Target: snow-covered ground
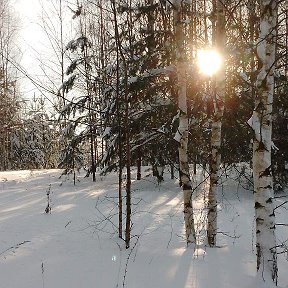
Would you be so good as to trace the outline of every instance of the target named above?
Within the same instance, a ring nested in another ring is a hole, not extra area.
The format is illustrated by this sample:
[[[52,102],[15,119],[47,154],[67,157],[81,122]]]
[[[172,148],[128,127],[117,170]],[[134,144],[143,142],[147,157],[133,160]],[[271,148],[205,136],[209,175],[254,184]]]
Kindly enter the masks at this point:
[[[198,245],[195,250],[186,248],[184,237],[182,195],[177,180],[169,180],[169,174],[165,174],[165,181],[159,185],[153,177],[148,176],[139,181],[134,180],[132,185],[133,193],[132,239],[130,249],[126,250],[123,241],[117,238],[117,175],[113,173],[105,177],[97,176],[97,182],[92,184],[91,179],[79,177],[75,187],[71,179],[63,178],[59,179],[60,170],[47,170],[4,172],[0,173],[0,288],[7,288],[111,288],[116,287],[139,288],[211,288],[256,288],[254,281],[256,271],[255,266],[255,248],[253,198],[252,192],[245,189],[237,182],[223,178],[223,188],[219,193],[219,223],[218,248],[211,249],[203,245],[205,230],[204,192],[208,185],[202,172],[199,168],[194,183],[204,181],[194,193],[194,202],[198,233]],[[288,257],[287,252],[279,255],[279,286],[288,287]],[[277,211],[277,223],[288,223],[287,206],[282,206]],[[284,226],[277,226],[277,237],[279,244],[288,238],[288,228]],[[47,191],[50,191],[51,207],[51,214],[44,213],[47,203]],[[282,197],[277,199],[278,206],[288,198]],[[145,170],[146,175],[151,172]]]

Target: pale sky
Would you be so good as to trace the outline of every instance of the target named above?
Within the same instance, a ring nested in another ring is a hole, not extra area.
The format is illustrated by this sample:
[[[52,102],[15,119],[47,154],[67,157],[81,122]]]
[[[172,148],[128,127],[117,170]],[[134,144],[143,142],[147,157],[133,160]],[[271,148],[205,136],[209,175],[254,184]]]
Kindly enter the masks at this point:
[[[31,77],[40,79],[44,79],[43,73],[41,69],[42,65],[39,60],[39,58],[48,62],[53,60],[50,44],[41,26],[41,20],[42,8],[41,3],[44,5],[45,9],[51,9],[51,0],[12,0],[16,15],[18,15],[20,22],[20,27],[19,36],[17,42],[23,55],[22,56],[21,64]],[[26,98],[33,96],[34,92],[38,95],[40,94],[28,78],[21,81],[21,90]],[[72,21],[70,13],[68,13],[66,21],[67,21],[66,26],[69,26],[69,22]],[[52,14],[50,19],[57,21],[57,16]],[[55,84],[56,86],[60,86],[61,82]],[[70,34],[65,31],[65,35]]]
[[[37,19],[41,12],[40,5],[38,0],[14,0],[15,2],[14,7],[20,19],[20,25],[21,29],[20,34],[20,40],[33,45],[33,44],[37,43],[37,34],[41,34],[42,32],[40,28],[37,24],[39,22],[38,19]]]
[[[40,43],[44,36],[43,32],[40,27],[38,18],[41,12],[40,8],[41,8],[38,0],[14,0],[13,6],[16,14],[19,18],[20,24],[20,29],[18,33],[19,37],[16,40],[17,44],[18,44],[22,54],[21,64],[27,72],[33,76],[40,71],[36,68],[39,64],[35,62],[35,57],[37,53],[34,50],[38,51],[41,50],[41,45]],[[29,96],[29,91],[31,91],[31,96],[33,96],[34,91],[34,87],[27,78],[26,79],[21,80],[21,89],[23,92],[25,97]]]

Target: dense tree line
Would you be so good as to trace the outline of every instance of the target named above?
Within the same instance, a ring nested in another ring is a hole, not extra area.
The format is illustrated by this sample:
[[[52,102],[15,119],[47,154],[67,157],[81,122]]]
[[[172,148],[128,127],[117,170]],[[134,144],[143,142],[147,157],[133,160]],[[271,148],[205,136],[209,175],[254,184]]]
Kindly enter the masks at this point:
[[[17,96],[17,86],[16,79],[13,74],[15,73],[8,60],[8,58],[15,56],[15,52],[12,48],[12,42],[15,37],[16,27],[13,21],[13,15],[11,11],[11,7],[8,1],[1,0],[0,5],[0,49],[1,53],[0,60],[0,100],[1,98],[0,107],[1,122],[0,139],[0,169],[4,170],[13,168],[10,146],[11,140],[10,138],[12,131],[16,129],[19,119],[19,100]]]
[[[76,5],[73,9],[77,12],[74,20],[79,22],[77,37],[71,41],[67,47],[71,52],[73,60],[67,69],[68,75],[61,91],[65,90],[67,99],[66,112],[71,115],[77,111],[87,115],[78,118],[87,125],[93,126],[94,131],[85,135],[94,134],[97,147],[93,157],[107,172],[119,166],[119,142],[125,142],[124,116],[125,108],[125,90],[129,95],[129,129],[132,161],[135,165],[141,148],[142,161],[154,165],[155,175],[159,166],[177,162],[176,143],[174,138],[179,120],[177,97],[176,40],[173,13],[175,7],[170,3],[131,1],[130,6],[124,2],[115,3],[117,16],[114,20],[112,3],[93,2],[81,3],[81,9]],[[244,1],[237,5],[232,1],[225,1],[224,12],[227,18],[226,23],[231,20],[233,25],[227,26],[225,47],[226,71],[223,120],[222,162],[228,164],[251,159],[252,151],[251,140],[252,134],[247,121],[250,117],[253,109],[253,97],[257,71],[256,43],[259,24],[259,7]],[[214,112],[213,93],[213,81],[200,74],[195,66],[196,50],[207,47],[215,47],[216,11],[217,7],[208,1],[196,1],[192,4],[186,3],[181,13],[186,20],[183,21],[185,62],[187,66],[187,84],[189,127],[191,142],[189,146],[189,162],[209,162],[209,153],[203,153],[203,147],[210,147],[210,130]],[[277,37],[277,49],[278,49],[275,96],[275,111],[279,112],[278,105],[285,105],[284,94],[286,82],[285,70],[287,65],[285,44],[286,38],[285,9],[283,3],[279,10],[279,27]],[[285,125],[284,114],[281,106],[281,113],[275,113],[275,130],[275,146],[286,139],[277,135],[278,125]],[[278,157],[276,168],[285,166],[286,157]],[[160,141],[166,148],[164,153],[159,153],[157,147]],[[200,141],[202,145],[191,145]],[[275,159],[280,154],[275,152]],[[285,169],[278,169],[282,174]],[[125,152],[122,159],[125,163]]]
[[[0,130],[0,170],[25,169],[56,168],[58,165],[59,151],[57,142],[60,134],[56,120],[51,117],[52,113],[48,111],[43,97],[32,97],[30,102],[23,97],[21,90],[21,70],[18,65],[20,59],[19,54],[21,52],[15,44],[17,39],[20,25],[21,24],[13,8],[11,1],[7,0],[1,0],[0,3],[0,106],[0,117],[1,121]]]

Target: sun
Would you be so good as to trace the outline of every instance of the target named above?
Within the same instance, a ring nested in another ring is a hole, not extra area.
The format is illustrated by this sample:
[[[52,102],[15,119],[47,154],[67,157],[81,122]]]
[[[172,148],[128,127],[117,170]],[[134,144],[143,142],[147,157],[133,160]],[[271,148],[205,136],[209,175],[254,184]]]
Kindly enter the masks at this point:
[[[198,50],[197,53],[197,64],[201,73],[206,75],[208,76],[212,76],[216,74],[218,72],[222,65],[222,58],[220,54],[215,50],[211,49],[204,49],[202,50]]]

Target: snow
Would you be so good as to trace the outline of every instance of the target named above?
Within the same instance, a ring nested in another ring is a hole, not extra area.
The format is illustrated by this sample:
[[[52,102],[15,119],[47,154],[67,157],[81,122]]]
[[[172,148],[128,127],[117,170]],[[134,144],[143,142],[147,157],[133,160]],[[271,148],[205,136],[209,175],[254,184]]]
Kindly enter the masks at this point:
[[[179,131],[180,130],[177,130],[173,139],[179,143],[180,143],[181,137],[182,136]]]
[[[110,134],[112,127],[106,127],[101,137],[102,138],[103,138],[110,135]]]
[[[240,76],[245,82],[250,84],[250,80],[248,75],[244,72],[240,72],[239,76],[240,74]]]
[[[168,288],[232,288],[273,287],[268,283],[264,283],[256,278],[254,242],[254,209],[252,192],[244,189],[239,183],[222,176],[223,187],[219,194],[219,232],[217,242],[218,248],[209,248],[204,246],[205,226],[205,214],[203,197],[208,188],[207,175],[199,168],[194,179],[194,187],[202,182],[194,193],[194,209],[198,235],[198,241],[194,250],[186,247],[184,236],[182,194],[177,180],[170,180],[169,173],[165,173],[165,181],[158,185],[156,180],[150,175],[151,169],[142,169],[146,173],[141,181],[133,180],[132,239],[130,249],[126,250],[123,241],[117,238],[117,173],[112,173],[104,177],[97,174],[97,183],[92,183],[91,179],[79,176],[75,187],[72,178],[59,178],[61,170],[44,170],[0,172],[0,271],[1,287],[9,288],[70,287],[68,288],[91,287],[122,287],[131,288],[163,287]],[[279,287],[288,287],[288,268],[287,253],[279,254]],[[288,237],[287,228],[280,226],[276,231],[278,241],[285,241]],[[278,209],[277,218],[278,222],[284,223],[288,213],[284,206]],[[50,193],[52,209],[50,214],[44,213],[47,202],[47,191],[51,185]],[[284,193],[277,201],[277,206],[288,198]],[[133,170],[133,179],[136,179],[136,170]]]
[[[255,134],[254,135],[256,139],[256,140],[260,142],[262,140],[261,135],[261,133],[260,120],[256,111],[253,111],[252,115],[247,122],[247,123],[253,130]]]

